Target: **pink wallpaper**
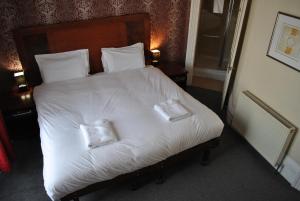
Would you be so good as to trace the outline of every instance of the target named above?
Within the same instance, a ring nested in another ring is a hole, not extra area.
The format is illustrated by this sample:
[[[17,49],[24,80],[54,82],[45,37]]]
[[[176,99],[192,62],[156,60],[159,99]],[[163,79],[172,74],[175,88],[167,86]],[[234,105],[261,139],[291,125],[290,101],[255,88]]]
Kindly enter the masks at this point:
[[[190,5],[190,0],[0,0],[0,68],[4,68],[10,70],[17,70],[21,68],[16,51],[15,45],[12,36],[11,30],[23,26],[29,26],[41,24],[48,24],[85,19],[144,12],[150,13],[151,19],[151,48],[159,48],[161,51],[162,59],[173,61],[184,61],[186,49],[186,42],[187,36]]]

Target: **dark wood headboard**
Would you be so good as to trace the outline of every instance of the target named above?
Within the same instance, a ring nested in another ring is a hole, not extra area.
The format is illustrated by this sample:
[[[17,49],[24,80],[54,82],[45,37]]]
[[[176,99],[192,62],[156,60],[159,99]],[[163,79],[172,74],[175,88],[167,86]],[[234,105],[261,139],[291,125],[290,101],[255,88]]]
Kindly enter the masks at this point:
[[[25,74],[29,86],[35,86],[41,84],[42,81],[38,67],[33,55],[40,54],[53,53],[81,49],[89,49],[90,61],[90,73],[102,72],[103,70],[101,59],[101,48],[106,47],[120,47],[130,45],[139,42],[144,42],[145,50],[146,62],[150,54],[150,21],[149,14],[142,14],[126,15],[122,16],[110,17],[80,21],[31,27],[18,29],[14,31],[14,36],[18,52]]]

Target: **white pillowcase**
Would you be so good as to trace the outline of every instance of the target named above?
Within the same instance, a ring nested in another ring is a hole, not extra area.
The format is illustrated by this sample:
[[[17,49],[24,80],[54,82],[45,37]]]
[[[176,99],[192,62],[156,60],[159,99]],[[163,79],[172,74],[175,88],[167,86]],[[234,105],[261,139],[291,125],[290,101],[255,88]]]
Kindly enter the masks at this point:
[[[71,51],[59,53],[47,54],[35,55],[35,58],[38,64],[43,82],[48,83],[59,81],[67,80],[77,78],[86,77],[89,72],[89,54],[88,49],[83,49],[79,50]]]
[[[102,61],[104,72],[114,72],[126,70],[131,69],[144,68],[145,66],[144,50],[144,46],[143,43],[136,43],[136,44],[129,46],[118,48],[101,48],[102,54]]]

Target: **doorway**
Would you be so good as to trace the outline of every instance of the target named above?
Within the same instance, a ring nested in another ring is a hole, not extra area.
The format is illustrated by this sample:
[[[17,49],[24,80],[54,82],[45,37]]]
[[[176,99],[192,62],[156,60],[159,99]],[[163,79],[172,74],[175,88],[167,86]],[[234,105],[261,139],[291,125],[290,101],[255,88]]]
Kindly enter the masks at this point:
[[[231,50],[233,40],[238,17],[241,0],[202,0],[200,11],[196,46],[195,55],[192,85],[206,89],[222,92],[226,75],[226,71],[229,63],[230,62]]]

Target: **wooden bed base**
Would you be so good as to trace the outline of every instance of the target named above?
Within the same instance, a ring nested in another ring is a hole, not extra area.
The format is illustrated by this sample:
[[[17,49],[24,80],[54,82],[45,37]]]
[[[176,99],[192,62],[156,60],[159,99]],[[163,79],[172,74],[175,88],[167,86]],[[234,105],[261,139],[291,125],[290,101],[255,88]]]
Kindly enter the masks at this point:
[[[63,201],[68,201],[72,200],[75,201],[79,201],[79,197],[83,196],[92,192],[118,184],[123,182],[134,181],[131,185],[131,189],[134,190],[138,189],[141,185],[140,181],[142,177],[147,175],[151,173],[155,174],[157,179],[156,183],[159,184],[163,183],[165,179],[164,174],[165,170],[169,169],[170,166],[173,166],[183,160],[190,157],[201,154],[201,164],[206,166],[209,162],[210,150],[218,146],[220,141],[220,138],[215,138],[209,141],[191,148],[180,153],[170,157],[165,160],[158,163],[138,170],[133,172],[121,175],[113,179],[93,184],[89,186],[77,191],[67,195],[60,200]]]

